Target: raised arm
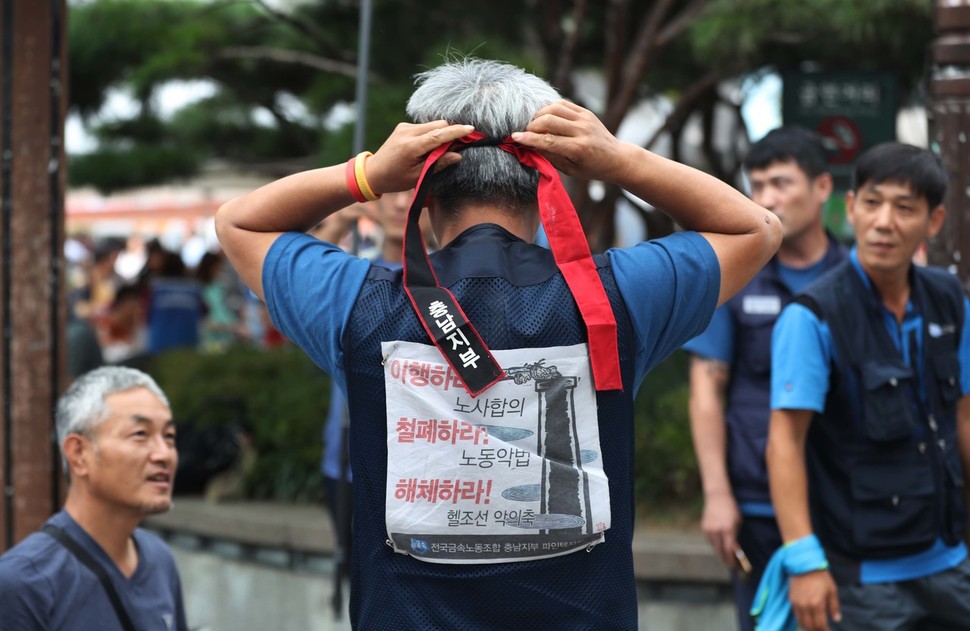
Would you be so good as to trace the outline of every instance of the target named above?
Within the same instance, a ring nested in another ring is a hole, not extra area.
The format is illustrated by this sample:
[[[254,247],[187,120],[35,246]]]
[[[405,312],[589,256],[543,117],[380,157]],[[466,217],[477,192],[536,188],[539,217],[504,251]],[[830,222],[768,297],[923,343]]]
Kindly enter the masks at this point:
[[[273,182],[223,205],[216,214],[216,230],[222,249],[247,285],[262,298],[263,294],[261,279],[263,262],[272,243],[283,232],[308,230],[333,213],[355,202],[346,182],[344,164],[298,173]],[[468,134],[472,128],[466,125],[450,125],[442,120],[423,124],[399,124],[381,147],[366,163],[366,178],[376,194],[406,190],[414,186],[427,153],[436,147]],[[438,163],[445,167],[461,159],[458,154],[448,153]]]
[[[559,101],[540,110],[525,132],[512,135],[514,140],[538,150],[560,170],[572,176],[611,182],[646,200],[667,214],[685,229],[701,232],[714,247],[721,269],[721,285],[718,304],[722,303],[743,287],[777,250],[781,241],[781,224],[773,213],[755,204],[740,192],[717,179],[690,167],[664,158],[635,145],[617,140],[590,111],[567,101]]]

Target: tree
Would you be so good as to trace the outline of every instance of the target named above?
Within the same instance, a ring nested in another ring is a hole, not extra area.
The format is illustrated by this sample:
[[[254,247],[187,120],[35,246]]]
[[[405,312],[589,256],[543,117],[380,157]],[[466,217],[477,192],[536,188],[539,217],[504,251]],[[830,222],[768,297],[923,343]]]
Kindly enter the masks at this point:
[[[194,174],[206,160],[223,159],[242,165],[262,164],[281,159],[303,158],[305,166],[336,161],[351,153],[350,126],[333,130],[324,125],[325,117],[337,104],[353,102],[356,71],[358,6],[352,2],[322,2],[300,6],[291,13],[280,13],[263,2],[176,0],[96,0],[72,7],[70,25],[72,106],[88,123],[100,146],[90,154],[71,156],[71,184],[91,184],[105,192]],[[379,89],[370,91],[368,141],[377,144],[404,115],[404,104],[411,89],[413,73],[422,66],[436,66],[435,51],[477,49],[482,53],[530,65],[533,61],[505,46],[505,24],[497,16],[510,14],[515,3],[505,0],[491,3],[498,13],[470,29],[461,12],[415,11],[411,3],[389,0],[377,4],[370,82]],[[160,87],[170,81],[199,79],[211,82],[214,94],[163,120],[155,100]],[[111,88],[124,88],[140,106],[132,117],[99,122],[96,116]],[[479,29],[492,29],[493,36],[479,34]]]
[[[611,0],[602,4],[581,0],[528,0],[528,16],[521,16],[522,3],[509,0],[462,4],[461,10],[425,0],[375,0],[368,111],[367,143],[374,147],[403,116],[414,71],[436,65],[451,51],[508,60],[548,78],[565,96],[583,102],[572,81],[578,70],[595,70],[605,79],[605,101],[599,113],[614,132],[639,99],[664,94],[676,103],[665,121],[646,144],[649,149],[660,137],[670,136],[673,158],[680,159],[681,137],[688,121],[701,121],[704,164],[700,165],[722,179],[735,181],[740,167],[739,151],[718,152],[713,145],[716,107],[727,105],[733,113],[740,147],[746,139],[737,99],[722,95],[722,82],[772,67],[783,71],[811,61],[818,68],[887,69],[897,74],[906,94],[920,94],[924,50],[932,35],[932,6],[921,0],[814,0],[810,3],[779,3],[772,0]],[[358,3],[351,0],[320,0],[283,13],[262,0],[202,2],[198,0],[95,0],[71,9],[72,104],[91,121],[109,86],[126,86],[142,107],[132,119],[95,125],[101,148],[90,156],[72,156],[72,183],[92,182],[104,190],[193,174],[206,159],[221,158],[245,165],[283,158],[301,158],[308,165],[338,162],[351,152],[351,126],[328,129],[323,120],[336,104],[353,102],[356,71]],[[613,243],[613,209],[621,191],[611,186],[600,200],[592,200],[584,183],[575,182],[572,193],[594,251]],[[163,121],[152,102],[159,86],[170,80],[200,78],[214,82],[214,95]],[[652,237],[673,229],[661,213],[644,213]]]
[[[594,8],[583,0],[572,1],[569,12],[561,0],[536,0],[540,8],[543,52],[553,81],[564,93],[575,97],[569,80],[576,68],[586,65],[598,67],[606,78],[607,91],[604,121],[614,131],[638,98],[667,93],[677,102],[665,121],[645,145],[649,148],[664,135],[670,135],[674,159],[679,159],[680,137],[688,120],[695,116],[701,121],[704,168],[728,182],[736,180],[741,161],[737,152],[717,153],[713,144],[716,105],[726,105],[734,112],[738,131],[745,132],[738,102],[724,98],[718,87],[726,80],[771,69],[782,71],[810,64],[818,69],[886,70],[897,76],[903,93],[911,100],[920,97],[926,46],[933,36],[931,4],[920,0],[868,0],[860,2],[817,0],[806,3],[780,3],[773,0],[656,0],[650,4],[616,0]],[[582,220],[597,250],[612,244],[613,210],[620,191],[613,187],[597,203],[589,199],[588,186],[577,186],[573,192]],[[643,213],[652,237],[665,234],[673,228],[663,214]]]

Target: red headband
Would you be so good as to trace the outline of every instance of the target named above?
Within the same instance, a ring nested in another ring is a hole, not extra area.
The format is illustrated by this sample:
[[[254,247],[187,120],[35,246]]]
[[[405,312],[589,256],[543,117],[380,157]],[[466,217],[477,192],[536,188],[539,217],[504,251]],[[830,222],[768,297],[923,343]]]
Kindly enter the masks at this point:
[[[558,172],[544,156],[507,138],[494,145],[516,156],[520,163],[539,171],[538,204],[541,221],[545,229],[554,258],[577,304],[587,329],[595,390],[622,390],[622,382],[619,365],[615,317],[590,252],[588,243],[574,207],[561,182]],[[476,131],[451,143],[440,146],[430,153],[421,172],[409,212],[404,248],[404,285],[413,306],[426,331],[454,370],[458,373],[470,394],[476,396],[506,376],[451,293],[439,285],[428,258],[418,222],[430,179],[426,177],[433,164],[456,143],[471,144],[488,138]]]

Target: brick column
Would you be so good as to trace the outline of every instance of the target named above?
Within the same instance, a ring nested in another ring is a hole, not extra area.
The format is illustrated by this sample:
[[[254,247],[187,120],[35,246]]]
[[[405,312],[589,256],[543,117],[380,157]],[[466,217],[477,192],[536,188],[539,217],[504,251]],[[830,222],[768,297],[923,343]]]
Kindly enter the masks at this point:
[[[52,410],[62,382],[65,325],[62,275],[63,229],[63,193],[66,181],[62,140],[66,88],[66,0],[3,0],[0,4],[0,333],[0,552],[8,548],[37,528],[58,506],[60,493],[54,445]]]
[[[930,243],[929,252],[930,263],[947,267],[956,272],[966,287],[970,287],[970,0],[936,0],[935,18],[938,35],[932,45],[932,73],[930,79],[930,102],[929,115],[931,147],[939,153],[950,176],[950,183],[944,203],[948,212],[946,222],[939,236]]]

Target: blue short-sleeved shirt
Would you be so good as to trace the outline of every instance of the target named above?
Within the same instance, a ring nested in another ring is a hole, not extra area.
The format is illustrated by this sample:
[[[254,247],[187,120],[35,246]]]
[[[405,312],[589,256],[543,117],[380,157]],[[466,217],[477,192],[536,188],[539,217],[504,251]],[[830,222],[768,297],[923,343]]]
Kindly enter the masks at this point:
[[[717,308],[707,329],[702,333],[684,344],[684,350],[696,355],[731,364],[735,358],[734,342],[736,335],[736,323],[727,304]],[[778,278],[792,295],[796,295],[825,272],[827,260],[824,258],[818,262],[806,268],[800,269],[787,266],[776,261],[775,268]]]
[[[35,532],[0,557],[0,631],[120,631],[122,627],[99,579],[59,542],[46,533]],[[173,557],[163,542],[153,534],[138,528],[133,535],[139,554],[137,570],[130,578],[125,577],[102,549],[65,511],[60,511],[47,522],[62,529],[104,567],[134,626],[141,631],[187,631],[180,581]]]
[[[561,595],[568,594],[570,622],[589,628],[636,628],[635,588],[629,544],[633,525],[631,510],[633,463],[629,437],[633,433],[632,392],[598,395],[612,415],[597,420],[612,432],[608,441],[601,441],[604,468],[610,471],[611,545],[604,550],[520,563],[498,563],[480,567],[425,567],[379,549],[355,547],[355,583],[359,600],[352,604],[352,618],[400,623],[410,628],[469,628],[482,622],[481,611],[488,603],[506,602],[512,593],[533,595],[522,601],[519,626],[550,628],[565,615]],[[647,371],[705,327],[715,307],[720,288],[720,271],[713,247],[698,233],[679,233],[666,238],[607,253],[610,300],[615,306],[622,301],[625,313],[621,314],[624,382],[636,386]],[[344,353],[355,347],[355,340],[345,340],[347,332],[376,326],[383,314],[367,312],[364,323],[349,323],[348,318],[359,314],[354,305],[367,279],[369,264],[328,245],[296,233],[279,236],[264,262],[263,285],[270,313],[283,333],[301,347],[348,392],[366,396],[359,384],[346,384]],[[508,308],[512,313],[530,287],[533,268],[542,270],[542,284],[549,281],[551,255],[537,246],[526,244],[495,224],[481,224],[464,231],[453,244],[431,256],[433,264],[452,264],[449,284],[465,280],[458,268],[485,282],[498,278],[511,283]],[[362,408],[353,440],[367,436],[367,448],[354,441],[355,533],[367,546],[385,541],[386,532],[377,521],[383,517],[386,452],[376,439],[384,433],[384,402],[356,399]],[[568,298],[559,279],[554,281],[556,300],[543,305],[538,321],[552,323],[553,330],[543,330],[541,339],[551,343],[561,336],[557,322],[580,332],[575,309],[561,310],[560,300]],[[379,274],[380,292],[399,309],[404,304],[401,277]],[[442,610],[426,600],[434,594],[458,605]],[[362,349],[368,361],[380,361],[371,338]],[[378,365],[374,367],[369,386],[378,391]],[[599,577],[590,590],[589,576],[610,577],[609,589]],[[475,588],[474,603],[460,602]],[[576,596],[593,592],[603,597],[583,599]],[[475,290],[460,295],[475,296]]]
[[[775,325],[772,340],[772,370],[771,409],[809,410],[819,413],[823,412],[829,388],[832,360],[835,353],[834,343],[829,326],[804,305],[793,303],[785,308]],[[863,562],[860,568],[862,582],[869,583],[906,580],[932,574],[959,564],[968,554],[963,544],[947,548],[941,541],[931,550],[915,555],[893,559]],[[913,352],[922,362],[922,316],[910,301],[906,308],[902,323],[898,323],[895,316],[886,309],[882,310],[882,320],[907,364]],[[970,302],[964,297],[964,322],[958,351],[961,373],[961,395],[970,394]],[[857,250],[849,252],[852,265],[868,289],[874,291],[870,281],[859,263]],[[917,348],[910,348],[910,340],[916,340]],[[920,396],[926,396],[920,381]]]
[[[607,254],[618,286],[625,302],[638,337],[635,381],[637,385],[649,370],[706,327],[714,310],[720,289],[720,268],[714,251],[707,240],[698,233],[684,232],[629,248],[608,250]],[[338,247],[301,233],[285,233],[278,238],[267,253],[263,268],[263,287],[270,316],[279,330],[304,351],[345,390],[342,341],[347,321],[371,263],[347,253]]]

